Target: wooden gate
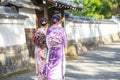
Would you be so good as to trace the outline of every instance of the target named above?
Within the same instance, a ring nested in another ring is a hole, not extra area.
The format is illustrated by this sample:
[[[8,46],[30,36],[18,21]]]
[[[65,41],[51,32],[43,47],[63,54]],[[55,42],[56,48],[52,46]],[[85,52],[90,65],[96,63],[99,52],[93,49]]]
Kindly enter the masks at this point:
[[[26,41],[29,53],[29,57],[35,58],[34,57],[34,52],[35,46],[32,40],[32,36],[35,32],[35,29],[31,28],[25,28],[25,31]]]

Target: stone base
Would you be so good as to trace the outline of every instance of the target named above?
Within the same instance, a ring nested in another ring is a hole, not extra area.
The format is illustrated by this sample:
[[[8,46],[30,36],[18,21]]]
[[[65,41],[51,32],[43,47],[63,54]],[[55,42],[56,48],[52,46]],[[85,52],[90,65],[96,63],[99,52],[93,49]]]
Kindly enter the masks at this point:
[[[22,70],[27,69],[30,67],[31,67],[30,58],[29,59],[29,54],[26,44],[22,45],[17,45],[5,47],[6,48],[0,47],[0,58],[1,56],[0,61],[0,75],[3,75],[11,73]]]
[[[120,39],[120,38],[119,34],[114,34],[110,35],[97,37],[95,38],[96,37],[90,38],[88,38],[76,41],[74,40],[69,40],[68,43],[66,53],[68,56],[71,55],[77,56],[75,55],[77,55],[86,53],[88,50],[98,47],[102,45],[109,44],[114,41],[119,41]]]

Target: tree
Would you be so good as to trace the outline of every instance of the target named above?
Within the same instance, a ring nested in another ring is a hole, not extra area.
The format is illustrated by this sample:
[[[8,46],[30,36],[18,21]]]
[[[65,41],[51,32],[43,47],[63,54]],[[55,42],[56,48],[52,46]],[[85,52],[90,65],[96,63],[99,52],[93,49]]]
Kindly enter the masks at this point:
[[[119,15],[120,17],[120,0],[111,0],[111,1],[113,4],[112,14],[115,15]]]
[[[73,2],[79,5],[79,4],[83,4],[84,7],[82,11],[80,12],[81,11],[69,10],[74,14],[80,16],[85,16],[95,18],[111,18],[113,14],[114,15],[119,14],[118,10],[119,12],[120,10],[119,11],[120,7],[120,0],[83,0],[83,2],[80,0],[70,0]]]
[[[87,17],[100,18],[104,18],[104,17],[101,13],[102,4],[100,0],[84,0],[83,4],[85,8],[83,10],[81,13],[83,15],[87,16]]]

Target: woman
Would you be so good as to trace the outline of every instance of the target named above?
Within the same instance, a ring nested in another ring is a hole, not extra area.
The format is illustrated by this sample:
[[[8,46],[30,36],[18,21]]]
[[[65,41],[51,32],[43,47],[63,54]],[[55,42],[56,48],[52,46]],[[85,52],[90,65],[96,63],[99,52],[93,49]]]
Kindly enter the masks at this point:
[[[66,41],[66,36],[64,28],[63,28],[59,26],[58,25],[60,21],[60,16],[58,15],[53,15],[52,20],[53,25],[52,26],[48,28],[46,38],[49,50],[48,64],[47,64],[46,68],[47,76],[46,74],[47,80],[62,80],[64,78],[65,72],[65,55],[64,51],[65,53]]]
[[[46,58],[48,50],[47,48],[46,41],[46,31],[48,27],[48,22],[47,18],[42,18],[40,21],[41,26],[39,27],[37,31],[33,37],[33,40],[36,46],[35,49],[35,57],[36,69],[36,73],[38,76],[38,80],[45,80],[45,78],[42,73],[43,73],[43,70],[46,63]]]

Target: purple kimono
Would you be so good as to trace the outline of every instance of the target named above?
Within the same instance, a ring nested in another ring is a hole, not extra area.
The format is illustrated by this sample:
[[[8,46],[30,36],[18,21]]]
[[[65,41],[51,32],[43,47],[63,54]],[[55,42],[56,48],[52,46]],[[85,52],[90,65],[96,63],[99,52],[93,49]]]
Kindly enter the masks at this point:
[[[65,72],[65,67],[66,61],[65,56],[65,52],[66,42],[67,44],[65,29],[61,27],[57,26],[55,27],[51,26],[53,27],[48,28],[46,37],[49,50],[48,60],[48,64],[46,65],[46,69],[47,73],[46,74],[47,80],[62,80],[64,78]]]

